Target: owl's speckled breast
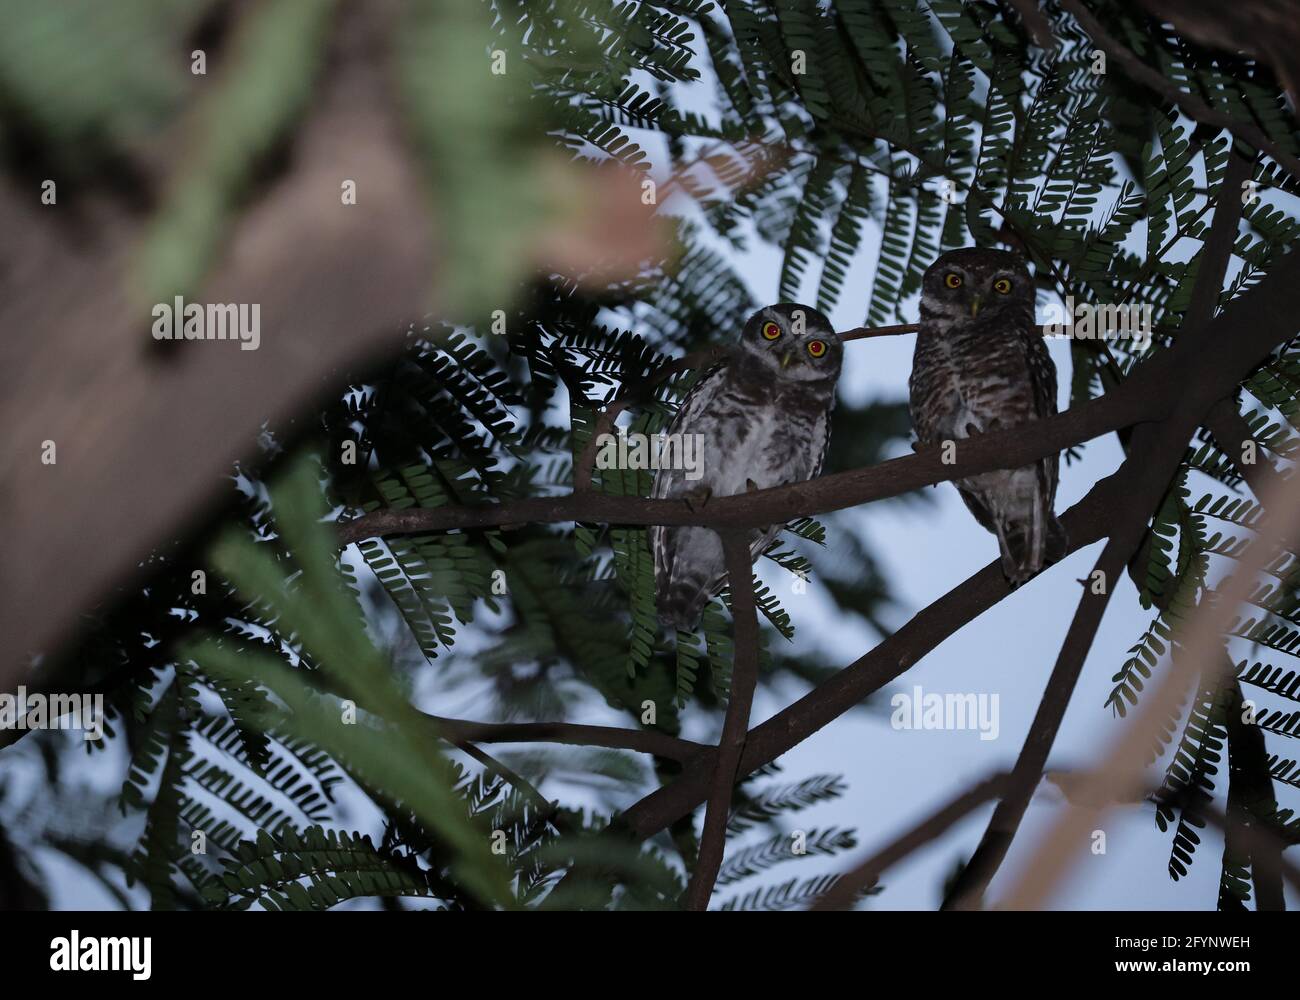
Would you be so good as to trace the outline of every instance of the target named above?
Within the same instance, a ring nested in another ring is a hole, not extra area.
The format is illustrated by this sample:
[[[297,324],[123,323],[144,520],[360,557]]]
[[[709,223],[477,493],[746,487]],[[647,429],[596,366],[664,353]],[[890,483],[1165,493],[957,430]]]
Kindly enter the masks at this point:
[[[1051,366],[1040,337],[1035,345],[1019,332],[1006,330],[1007,317],[990,317],[988,322],[946,323],[936,321],[924,322],[918,336],[909,386],[913,417],[920,439],[927,442],[964,438],[973,433],[982,433],[994,426],[1008,426],[1036,419],[1040,413],[1040,401],[1034,385],[1043,365]],[[1035,348],[1045,356],[1040,360],[1033,357]]]

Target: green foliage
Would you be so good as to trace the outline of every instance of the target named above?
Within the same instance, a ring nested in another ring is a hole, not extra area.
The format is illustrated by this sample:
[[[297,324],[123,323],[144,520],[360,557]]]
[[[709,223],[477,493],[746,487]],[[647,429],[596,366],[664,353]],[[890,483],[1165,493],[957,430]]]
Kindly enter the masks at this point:
[[[380,853],[368,838],[310,827],[300,835],[290,829],[278,838],[260,830],[256,841],[240,843],[219,881],[230,901],[214,888],[211,898],[231,909],[244,909],[256,902],[268,910],[323,910],[355,897],[409,896],[438,898],[445,890],[427,873]]]
[[[751,795],[738,795],[727,828],[730,833],[744,832],[758,824],[769,822],[780,814],[801,811],[819,803],[839,797],[846,791],[841,775],[821,774],[807,778],[795,783],[772,786]]]
[[[767,840],[738,851],[726,859],[719,873],[716,883],[720,888],[758,874],[779,863],[805,856],[834,855],[841,851],[852,849],[858,845],[851,831],[830,828],[825,830],[812,829],[805,832],[801,843],[791,834],[777,834]]]
[[[471,703],[479,720],[591,718],[678,736],[689,722],[716,730],[733,669],[730,593],[711,601],[695,633],[667,633],[656,619],[646,530],[614,524],[528,525],[370,539],[339,555],[332,526],[372,511],[483,505],[566,493],[604,405],[630,394],[623,427],[650,435],[665,428],[697,371],[646,388],[645,379],[681,352],[730,342],[758,300],[799,299],[876,324],[914,320],[921,273],[942,250],[971,244],[1018,247],[1030,259],[1040,303],[1150,304],[1155,340],[1072,341],[1071,406],[1108,392],[1179,337],[1232,146],[1230,137],[1137,95],[1118,73],[1092,72],[1093,42],[1057,4],[1043,7],[1059,46],[1049,54],[1028,45],[1006,3],[894,0],[596,3],[577,0],[424,1],[403,7],[383,70],[438,226],[443,316],[478,325],[412,324],[401,355],[384,365],[339,373],[344,388],[287,428],[269,428],[260,462],[239,470],[235,494],[198,542],[166,548],[150,560],[148,586],[126,595],[79,652],[80,679],[109,693],[108,743],[125,751],[120,807],[143,831],[127,848],[62,835],[61,847],[125,899],[109,868],[143,883],[153,905],[327,909],[347,900],[413,898],[444,907],[678,906],[694,834],[636,847],[606,835],[618,808],[676,774],[672,761],[643,766],[623,751],[513,754],[501,762],[447,740],[415,706]],[[0,152],[30,145],[39,161],[86,178],[128,160],[143,136],[176,123],[193,81],[173,55],[211,5],[122,1],[108,18],[97,4],[0,6]],[[157,298],[195,287],[318,97],[340,6],[316,0],[263,4],[237,19],[227,69],[200,98],[213,127],[146,222],[137,282]],[[1156,613],[1116,674],[1107,707],[1123,716],[1167,658],[1182,655],[1175,638],[1243,548],[1259,517],[1232,456],[1205,435],[1190,447],[1131,569],[1142,606]],[[844,513],[786,524],[750,583],[761,618],[760,665],[765,681],[817,682],[835,668],[807,645],[794,573],[850,620],[885,635],[892,590],[858,521]],[[538,224],[577,207],[583,193],[549,183],[573,161],[651,174],[675,246],[634,278],[600,287],[529,273]],[[1267,73],[1193,45],[1134,9],[1105,3],[1107,25],[1162,74],[1296,152],[1295,127]],[[1170,753],[1156,821],[1175,830],[1170,875],[1186,874],[1225,745],[1225,691],[1199,687],[1152,755]],[[1278,658],[1300,654],[1296,560],[1280,556],[1228,640],[1240,683],[1288,706],[1297,700],[1296,675]],[[780,820],[845,793],[838,775],[816,775],[794,783],[738,788],[728,831],[759,839],[732,845],[719,884],[756,878],[795,859]],[[1250,290],[1300,240],[1295,179],[1266,157],[1255,158],[1261,200],[1245,206],[1220,307]],[[1300,348],[1291,344],[1242,380],[1239,406],[1265,461],[1296,457],[1300,421]],[[866,467],[897,451],[912,433],[900,390],[890,399],[840,399],[827,470]],[[835,881],[820,874],[742,890],[723,909],[778,909],[804,905]],[[648,496],[649,470],[595,469],[588,487],[613,496]],[[752,250],[778,261],[776,287],[752,289],[736,258]],[[1300,713],[1263,707],[1257,721],[1270,740],[1300,736]],[[854,845],[851,830],[809,830],[808,855],[826,858]],[[1293,759],[1270,756],[1268,780],[1300,788]],[[1242,900],[1242,859],[1224,857],[1224,894]],[[354,828],[345,795],[368,805],[371,828]],[[574,874],[590,864],[612,873],[614,889]],[[197,566],[211,572],[205,592],[190,585]],[[564,807],[578,786],[591,808]]]

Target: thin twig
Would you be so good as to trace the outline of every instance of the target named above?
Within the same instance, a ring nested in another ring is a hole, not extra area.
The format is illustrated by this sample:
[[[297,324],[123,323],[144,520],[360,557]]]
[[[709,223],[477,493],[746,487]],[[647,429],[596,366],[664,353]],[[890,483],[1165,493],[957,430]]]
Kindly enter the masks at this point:
[[[919,324],[911,323],[879,327],[860,327],[839,333],[841,341],[851,341],[870,338],[915,333],[919,331]]]
[[[1008,775],[999,773],[957,796],[944,806],[846,873],[808,909],[815,911],[839,910],[850,907],[862,891],[873,886],[884,870],[940,836],[966,816],[990,800],[1001,796],[1008,785]]]

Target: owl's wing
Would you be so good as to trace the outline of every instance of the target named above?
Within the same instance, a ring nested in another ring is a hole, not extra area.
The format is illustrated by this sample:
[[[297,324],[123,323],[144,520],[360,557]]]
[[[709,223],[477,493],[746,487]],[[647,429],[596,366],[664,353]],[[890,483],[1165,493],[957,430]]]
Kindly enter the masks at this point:
[[[1041,538],[1040,562],[1053,562],[1063,558],[1068,550],[1067,533],[1055,514],[1055,497],[1059,479],[1059,452],[1043,457],[1037,464],[1038,490],[1038,505],[1034,515],[1037,521],[1034,537]],[[1037,416],[1041,419],[1057,414],[1057,374],[1047,346],[1036,329],[1031,329],[1029,355],[1030,376]]]
[[[669,434],[688,433],[708,411],[723,383],[726,366],[725,359],[701,375],[688,392],[668,429]],[[676,543],[684,529],[680,527],[652,525],[648,534],[654,562],[654,571],[658,588],[661,592],[672,575],[672,562],[679,549]],[[652,487],[652,496],[657,499],[673,499],[701,488],[701,480],[686,480],[686,470],[669,468],[657,470]]]
[[[819,476],[823,468],[828,453],[830,440],[831,418],[835,400],[833,394],[830,402],[815,429],[815,434],[810,453],[815,455],[814,461],[804,478],[809,479]]]
[[[666,433],[670,435],[688,433],[701,422],[701,418],[708,413],[717,394],[722,387],[727,368],[724,360],[706,371],[694,384],[685,396]],[[701,480],[686,480],[686,469],[670,469],[657,469],[652,488],[652,496],[657,499],[669,499],[681,496],[700,486]]]
[[[1047,347],[1038,329],[1035,326],[1027,336],[1027,349],[1026,356],[1035,412],[1040,420],[1057,413],[1057,377],[1055,367]]]
[[[1057,413],[1057,377],[1055,367],[1045,342],[1036,327],[1032,327],[1027,336],[1027,359],[1031,392],[1035,414],[1038,419],[1044,419]],[[1047,513],[1051,515],[1058,478],[1059,456],[1051,455],[1038,462],[1040,490],[1048,505]]]
[[[909,396],[909,412],[918,443],[930,444],[943,437],[937,425],[940,409],[935,403],[942,398],[949,387],[943,377],[943,368],[930,357],[925,343],[919,338],[914,353],[911,373],[908,380]]]

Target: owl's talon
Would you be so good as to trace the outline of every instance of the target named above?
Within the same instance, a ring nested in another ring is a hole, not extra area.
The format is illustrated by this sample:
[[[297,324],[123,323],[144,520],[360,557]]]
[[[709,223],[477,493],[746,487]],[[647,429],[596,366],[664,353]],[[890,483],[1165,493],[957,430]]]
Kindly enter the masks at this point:
[[[746,480],[746,486],[747,492],[754,492],[760,489],[758,486],[752,479],[748,478]]]
[[[689,508],[693,513],[705,506],[712,496],[712,487],[704,487],[692,493],[684,494],[683,499]],[[698,509],[696,504],[698,500]]]

